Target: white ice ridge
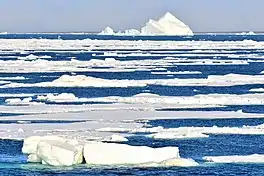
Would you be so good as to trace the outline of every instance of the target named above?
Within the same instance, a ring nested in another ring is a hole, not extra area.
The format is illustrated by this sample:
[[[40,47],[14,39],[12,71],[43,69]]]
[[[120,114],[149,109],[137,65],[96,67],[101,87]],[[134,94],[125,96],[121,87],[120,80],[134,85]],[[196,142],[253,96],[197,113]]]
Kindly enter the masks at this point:
[[[107,57],[103,60],[97,59],[92,59],[88,61],[81,61],[74,59],[69,60],[71,61],[51,61],[39,59],[33,61],[17,60],[0,60],[0,65],[3,65],[0,69],[0,73],[16,73],[53,72],[123,72],[146,71],[156,71],[151,74],[195,74],[195,73],[199,74],[201,72],[192,72],[188,71],[180,72],[156,72],[159,71],[167,71],[166,68],[175,66],[180,65],[231,65],[244,65],[248,64],[248,61],[239,60],[231,59],[233,60],[217,59],[191,59],[183,58],[165,57],[165,55],[168,56],[168,54],[163,55],[165,58],[155,60],[151,59],[137,60],[125,60],[121,61],[112,57],[126,57],[126,55],[120,54],[116,54],[115,56]],[[20,78],[18,77],[11,77],[8,79],[4,77],[0,79],[7,80],[15,80]],[[139,53],[137,57],[141,57]],[[21,76],[21,80],[23,79]]]
[[[244,94],[240,95],[230,94],[208,94],[206,95],[200,94],[193,96],[161,96],[156,94],[146,93],[141,93],[130,97],[124,97],[114,96],[98,98],[92,98],[88,99],[89,101],[96,102],[122,103],[131,104],[149,104],[153,105],[158,104],[167,105],[171,105],[175,108],[182,105],[190,105],[190,107],[196,107],[193,105],[205,105],[203,106],[209,105],[213,106],[238,105],[262,105],[264,102],[264,95],[263,93],[253,94]]]
[[[97,131],[106,132],[117,132],[138,133],[152,133],[154,134],[146,135],[146,137],[150,137],[156,139],[175,139],[196,138],[200,138],[209,137],[208,134],[230,134],[251,135],[263,135],[264,133],[264,124],[261,125],[255,126],[232,127],[219,127],[215,126],[211,127],[186,127],[172,128],[168,128],[166,129],[162,127],[144,128],[143,127],[139,128],[128,129],[124,128],[105,128],[97,129]]]
[[[64,75],[59,78],[51,82],[45,82],[32,84],[14,83],[8,84],[4,86],[1,88],[6,87],[143,87],[147,85],[146,83],[142,81],[130,80],[113,80],[98,78],[82,75],[71,76],[69,75]]]
[[[153,107],[157,108],[161,105],[160,107],[164,106],[164,108],[169,105],[175,108],[184,108],[184,105],[189,105],[190,108],[209,107],[215,107],[229,105],[252,105],[250,104],[258,105],[262,105],[264,102],[264,94],[245,94],[241,95],[227,94],[209,94],[205,95],[185,96],[161,96],[156,94],[146,93],[142,93],[135,95],[131,97],[122,97],[114,96],[98,98],[79,98],[71,93],[51,94],[50,93],[46,95],[41,95],[37,96],[37,100],[45,102],[59,102],[57,103],[66,102],[101,102],[116,103],[135,104],[139,104],[158,105]],[[7,99],[6,102],[11,104],[13,102],[14,104],[19,102],[22,100],[14,99]]]
[[[153,41],[131,40],[132,41],[124,40],[93,40],[89,39],[79,40],[63,40],[41,39],[0,39],[0,50],[25,51],[29,50],[48,51],[53,51],[51,52],[62,50],[64,52],[68,51],[72,52],[73,50],[81,52],[81,51],[104,50],[147,50],[159,50],[172,49],[170,50],[186,49],[203,50],[201,49],[212,50],[219,50],[242,49],[247,49],[264,50],[264,42],[260,42],[251,40],[237,41]]]
[[[142,27],[140,31],[135,29],[130,29],[123,32],[119,32],[115,33],[114,30],[109,27],[106,27],[103,31],[98,34],[101,35],[146,35],[144,36],[153,35],[162,35],[181,36],[191,36],[194,34],[193,33],[189,26],[188,26],[178,19],[173,15],[168,12],[158,20],[157,21],[150,19],[146,24],[144,27]]]
[[[262,154],[254,154],[252,155],[241,155],[225,156],[207,156],[203,157],[203,159],[209,162],[220,163],[264,163],[264,155]]]
[[[0,88],[28,87],[144,87],[148,85],[174,86],[232,86],[236,85],[259,84],[264,84],[264,75],[250,75],[230,74],[225,75],[211,75],[206,79],[180,79],[176,78],[172,79],[163,79],[141,80],[120,80],[114,79],[112,80],[108,79],[98,78],[82,75],[74,75],[72,76],[68,75],[64,75],[57,79],[51,82],[44,82],[28,84],[24,83],[13,83],[7,84],[0,86]]]
[[[15,77],[0,77],[0,80],[23,80],[28,79],[22,76],[17,76]]]

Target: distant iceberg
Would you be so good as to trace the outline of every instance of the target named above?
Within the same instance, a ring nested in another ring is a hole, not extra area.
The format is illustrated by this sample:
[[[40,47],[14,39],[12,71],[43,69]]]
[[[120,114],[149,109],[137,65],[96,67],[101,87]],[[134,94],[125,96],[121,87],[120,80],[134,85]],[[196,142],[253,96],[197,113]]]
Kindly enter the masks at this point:
[[[190,36],[194,35],[190,27],[185,24],[173,15],[168,12],[158,20],[156,21],[152,19],[149,20],[144,27],[143,27],[139,30],[135,29],[131,29],[123,31],[118,31],[120,32],[115,33],[113,29],[109,27],[107,27],[101,32],[97,35],[134,35],[132,36],[141,35],[147,36],[150,35],[161,35],[180,36]]]
[[[114,35],[114,30],[111,28],[107,26],[103,31],[98,34],[99,35]]]

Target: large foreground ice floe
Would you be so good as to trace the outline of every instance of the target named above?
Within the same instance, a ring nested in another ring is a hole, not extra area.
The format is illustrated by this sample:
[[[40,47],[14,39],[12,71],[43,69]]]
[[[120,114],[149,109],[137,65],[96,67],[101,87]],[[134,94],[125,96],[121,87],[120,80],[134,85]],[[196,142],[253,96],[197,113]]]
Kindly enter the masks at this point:
[[[80,164],[84,162],[89,165],[134,165],[138,167],[153,167],[154,165],[162,167],[167,166],[181,166],[186,167],[192,166],[196,166],[199,164],[194,161],[190,159],[181,159],[179,153],[179,149],[176,147],[152,148],[144,146],[131,146],[124,144],[104,143],[98,142],[80,143],[76,140],[62,138],[57,136],[32,136],[24,140],[22,151],[23,153],[28,155],[28,162],[47,164],[53,166],[70,166]]]

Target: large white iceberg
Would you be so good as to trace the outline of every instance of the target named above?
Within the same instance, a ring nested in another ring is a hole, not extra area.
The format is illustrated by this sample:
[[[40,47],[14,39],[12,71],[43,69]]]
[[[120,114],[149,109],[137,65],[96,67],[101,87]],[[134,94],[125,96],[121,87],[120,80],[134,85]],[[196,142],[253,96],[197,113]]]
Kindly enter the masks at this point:
[[[144,27],[142,27],[140,31],[135,29],[130,29],[123,32],[114,33],[114,32],[110,27],[106,27],[103,31],[98,34],[101,35],[162,35],[181,36],[190,36],[194,35],[190,27],[185,24],[173,15],[168,12],[158,20],[157,21],[152,19],[149,20]]]
[[[157,21],[150,19],[147,23],[141,30],[141,34],[144,35],[178,35],[182,36],[189,35],[193,35],[193,33],[189,26],[188,26],[171,14],[172,13],[167,12],[166,14]]]
[[[83,162],[83,146],[79,145],[78,141],[74,140],[71,140],[63,138],[56,136],[31,136],[33,137],[26,138],[24,141],[23,147],[22,149],[22,153],[30,155],[28,157],[28,162],[30,162],[46,164],[53,166],[69,166],[73,165],[80,164]]]

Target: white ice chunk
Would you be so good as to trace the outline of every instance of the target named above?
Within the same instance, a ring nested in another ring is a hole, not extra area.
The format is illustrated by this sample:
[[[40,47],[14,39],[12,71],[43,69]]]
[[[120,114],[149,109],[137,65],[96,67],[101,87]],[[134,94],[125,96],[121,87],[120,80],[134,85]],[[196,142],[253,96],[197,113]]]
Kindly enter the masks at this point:
[[[29,154],[28,158],[28,162],[40,162],[53,166],[69,166],[82,163],[83,159],[82,150],[83,152],[83,146],[79,145],[79,141],[67,139],[56,136],[32,136],[30,137],[25,139],[23,144],[22,153],[27,154]]]
[[[75,94],[69,93],[62,93],[57,95],[53,94],[41,95],[37,96],[37,99],[41,101],[58,102],[82,102],[89,101],[89,99],[85,98],[79,98],[74,95]]]
[[[81,164],[83,161],[83,156],[82,151],[83,153],[83,146],[79,145],[73,145],[63,142],[51,140],[51,141],[46,140],[44,141],[40,141],[37,148],[37,154],[42,160],[43,161],[49,165],[54,166],[70,166],[78,164]]]
[[[129,164],[127,165],[140,164],[154,162],[160,162],[173,158],[179,158],[179,149],[176,147],[172,147],[156,148],[156,149],[144,146],[130,146],[125,144],[93,143],[89,143],[84,146],[84,154],[85,160],[87,164],[104,165],[118,165]]]
[[[251,92],[264,92],[264,88],[257,88],[253,89],[248,90]]]
[[[76,145],[78,144],[78,141],[74,140],[65,139],[57,136],[32,136],[25,139],[24,140],[24,141],[22,149],[22,153],[27,154],[35,154],[37,151],[37,146],[40,141],[46,141],[44,140],[53,141],[64,142],[69,144]]]
[[[38,155],[34,154],[30,154],[28,157],[27,162],[34,163],[41,163],[42,161],[42,160]]]
[[[23,57],[18,57],[19,60],[25,60],[30,61],[39,59],[39,57],[35,55],[31,54],[30,55]]]
[[[182,139],[199,138],[206,138],[210,136],[199,132],[189,132],[185,133],[179,132],[159,132],[161,133],[156,133],[148,135],[146,136],[149,137],[150,137],[154,139]]]

